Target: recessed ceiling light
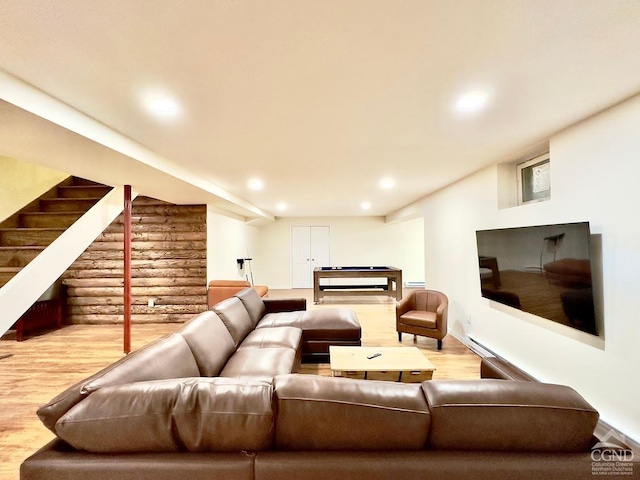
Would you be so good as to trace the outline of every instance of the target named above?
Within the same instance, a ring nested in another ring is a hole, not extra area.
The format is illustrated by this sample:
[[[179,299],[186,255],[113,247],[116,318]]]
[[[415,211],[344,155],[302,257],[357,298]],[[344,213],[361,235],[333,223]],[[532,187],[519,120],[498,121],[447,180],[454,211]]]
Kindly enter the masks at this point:
[[[361,208],[364,210],[368,210],[372,207],[371,206],[370,202],[365,201],[361,203]]]
[[[180,109],[178,103],[173,99],[167,96],[155,95],[147,97],[145,104],[148,110],[152,113],[160,117],[173,117],[177,115]]]
[[[488,96],[485,92],[479,91],[474,91],[465,94],[459,98],[456,104],[456,108],[459,112],[468,113],[474,112],[480,110],[486,105]]]
[[[390,189],[394,187],[395,185],[395,181],[393,178],[389,177],[385,177],[380,180],[379,184],[382,189]]]
[[[277,203],[276,207],[278,211],[285,211],[287,208],[287,204],[284,202],[281,202]]]
[[[248,188],[255,191],[262,190],[264,186],[264,182],[261,179],[257,178],[252,178],[248,180],[247,184]]]

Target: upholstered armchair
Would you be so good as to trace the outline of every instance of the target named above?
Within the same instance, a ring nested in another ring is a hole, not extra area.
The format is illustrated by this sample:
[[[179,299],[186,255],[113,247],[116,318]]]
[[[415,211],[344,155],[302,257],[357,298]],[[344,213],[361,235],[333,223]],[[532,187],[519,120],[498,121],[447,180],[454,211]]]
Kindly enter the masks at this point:
[[[447,334],[448,297],[443,293],[432,290],[416,290],[396,304],[396,329],[398,333],[398,340],[402,342],[402,333],[406,333],[424,336],[437,339],[437,347],[440,351],[442,347],[442,340]]]

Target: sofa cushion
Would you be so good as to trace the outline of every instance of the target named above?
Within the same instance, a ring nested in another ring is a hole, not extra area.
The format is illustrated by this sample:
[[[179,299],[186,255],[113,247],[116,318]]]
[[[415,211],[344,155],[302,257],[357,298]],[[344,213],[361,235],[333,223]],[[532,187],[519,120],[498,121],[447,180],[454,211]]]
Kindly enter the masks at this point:
[[[210,377],[217,376],[230,356],[232,355],[236,348],[235,343],[230,333],[218,315],[212,311],[208,311],[200,314],[186,323],[179,333],[183,336],[191,349],[200,372],[200,375]]]
[[[240,348],[236,352],[229,360],[220,374],[221,377],[229,377],[247,380],[258,381],[262,381],[271,383],[276,375],[292,373],[296,370],[299,362],[299,358],[295,349],[285,348]]]
[[[422,386],[431,411],[432,420],[428,444],[433,449],[515,451],[522,452],[578,452],[588,450],[598,418],[598,412],[570,387],[532,382],[515,382],[500,380],[442,380],[435,382],[424,382]]]
[[[301,328],[304,330],[304,339],[361,339],[361,327],[356,314],[353,310],[344,308],[322,308],[303,312],[301,323]]]
[[[246,335],[253,329],[253,325],[250,316],[241,300],[236,297],[231,297],[215,305],[213,310],[218,314],[230,333],[236,346],[240,344]]]
[[[142,381],[199,376],[199,369],[189,346],[183,337],[178,334],[172,334],[161,338],[126,356],[90,377],[79,382],[58,395],[45,405],[38,409],[37,414],[45,426],[54,432],[57,420],[82,399],[96,390],[108,386]]]
[[[239,347],[240,349],[247,348],[268,348],[279,347],[288,348],[296,350],[300,348],[302,336],[302,330],[295,327],[274,327],[272,328],[263,328],[252,331],[247,335]]]
[[[300,320],[302,319],[303,311],[283,311],[281,312],[268,313],[256,324],[256,329],[261,328],[266,328],[288,326],[293,326],[301,329]]]
[[[177,451],[181,447],[173,435],[171,414],[177,403],[181,392],[181,384],[173,380],[130,383],[101,389],[77,404],[56,422],[56,434],[75,449],[98,452],[131,451],[135,452],[152,451]]]
[[[178,409],[174,413],[175,422],[181,441],[189,451],[250,451],[267,449],[272,445],[275,425],[272,398],[274,389],[270,383],[224,378],[194,379],[188,395],[184,394]]]
[[[429,432],[430,416],[429,409],[419,384],[407,384],[379,381],[358,380],[308,375],[285,375],[274,378],[275,397],[278,414],[276,421],[276,448],[286,450],[423,450]]]
[[[231,379],[211,378],[193,378],[134,383],[103,388],[78,404],[57,421],[56,428],[57,435],[75,448],[95,452],[161,452],[182,450],[195,451],[227,451],[258,450],[270,448],[273,436],[272,386],[266,383],[250,383]]]
[[[249,314],[252,324],[253,329],[266,313],[266,310],[264,302],[255,288],[247,288],[234,295],[240,299]]]

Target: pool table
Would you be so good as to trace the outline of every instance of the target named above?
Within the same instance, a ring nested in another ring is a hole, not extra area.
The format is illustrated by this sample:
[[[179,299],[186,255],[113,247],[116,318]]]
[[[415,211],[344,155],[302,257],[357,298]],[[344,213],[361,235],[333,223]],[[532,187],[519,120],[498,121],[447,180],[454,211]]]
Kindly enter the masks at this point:
[[[318,303],[324,296],[385,295],[393,297],[398,301],[402,299],[402,270],[395,267],[383,266],[335,266],[331,267],[316,267],[313,272],[314,286],[314,302]],[[385,279],[384,283],[366,284],[355,283],[347,284],[322,284],[320,279],[362,279],[362,278]]]

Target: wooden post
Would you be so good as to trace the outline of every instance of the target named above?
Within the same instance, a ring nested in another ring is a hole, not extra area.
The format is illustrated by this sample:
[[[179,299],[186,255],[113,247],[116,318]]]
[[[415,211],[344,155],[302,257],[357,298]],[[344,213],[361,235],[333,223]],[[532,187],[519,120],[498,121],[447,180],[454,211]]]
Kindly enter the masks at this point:
[[[124,188],[124,353],[127,354],[131,351],[131,271],[131,245],[132,233],[131,218],[132,210],[131,189],[131,185],[125,185]]]

